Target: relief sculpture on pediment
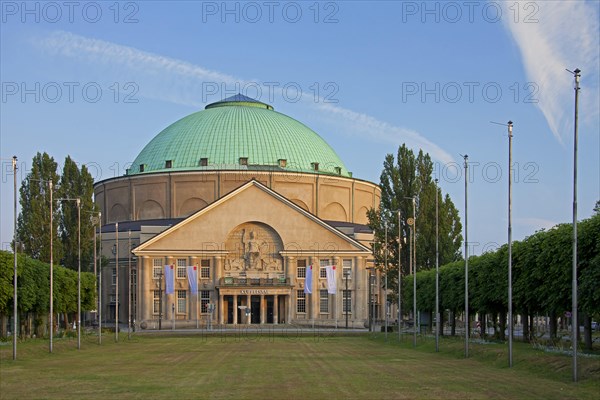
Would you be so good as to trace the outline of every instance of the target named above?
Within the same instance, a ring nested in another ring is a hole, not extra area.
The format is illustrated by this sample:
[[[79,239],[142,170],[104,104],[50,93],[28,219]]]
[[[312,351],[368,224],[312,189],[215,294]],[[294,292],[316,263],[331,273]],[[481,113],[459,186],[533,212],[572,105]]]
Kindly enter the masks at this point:
[[[283,268],[282,259],[279,253],[283,250],[283,244],[277,232],[268,225],[256,222],[247,222],[236,227],[229,235],[226,242],[226,248],[229,252],[225,259],[224,268],[226,272],[233,273],[237,272],[260,273],[279,273],[283,272]]]

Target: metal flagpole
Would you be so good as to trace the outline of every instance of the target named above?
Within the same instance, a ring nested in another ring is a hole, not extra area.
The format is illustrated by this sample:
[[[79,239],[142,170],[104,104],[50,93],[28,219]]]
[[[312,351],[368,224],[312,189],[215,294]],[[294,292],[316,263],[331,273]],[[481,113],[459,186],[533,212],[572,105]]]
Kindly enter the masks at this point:
[[[508,170],[508,308],[509,330],[509,367],[513,367],[513,320],[512,297],[512,180],[511,176],[512,160],[512,152],[513,122],[508,120],[509,161]]]
[[[465,319],[464,323],[465,329],[465,357],[468,358],[469,354],[469,346],[468,342],[469,338],[469,324],[468,293],[468,207],[467,197],[468,167],[468,155],[464,155],[465,183]]]
[[[12,161],[14,184],[14,192],[13,196],[14,208],[13,233],[13,252],[14,256],[13,285],[13,336],[12,340],[13,348],[13,360],[17,360],[17,314],[18,310],[17,303],[17,286],[18,282],[17,277],[17,235],[16,231],[17,221],[17,178],[16,173],[17,157],[13,155]],[[50,230],[51,234],[52,230]]]
[[[99,344],[103,343],[102,342],[102,221],[101,212],[99,212],[99,258],[98,281],[99,292],[98,293],[98,323],[99,321],[98,330],[98,336]]]
[[[115,266],[115,272],[116,278],[115,287],[116,285],[115,292],[116,296],[115,305],[115,342],[118,342],[119,322],[119,240],[118,236],[119,232],[118,225],[118,221],[115,224],[115,239],[116,243]]]
[[[80,216],[81,212],[81,202],[80,198],[77,198],[76,201],[78,217],[78,290],[77,321],[77,345],[78,351],[81,347],[81,220]]]
[[[384,299],[383,306],[384,304],[385,322],[385,339],[387,342],[388,334],[388,321],[387,302],[388,268],[388,262],[387,258],[388,252],[388,228],[386,222],[385,227],[385,250],[384,255],[385,277],[385,282]]]
[[[580,70],[576,68],[573,72],[575,80],[575,103],[574,126],[574,155],[573,178],[573,248],[572,271],[572,336],[571,341],[573,349],[573,357],[572,374],[574,383],[578,381],[577,360],[577,335],[579,327],[578,324],[578,301],[577,264],[577,245],[578,241],[577,232],[577,163],[578,141],[578,101],[580,77]]]
[[[128,230],[128,281],[127,279],[128,285],[128,339],[131,339],[131,299],[132,295],[131,290],[131,230]]]
[[[50,278],[50,293],[49,297],[50,307],[49,327],[50,325],[49,346],[49,352],[52,353],[53,349],[53,335],[54,331],[53,308],[53,184],[52,179],[48,181],[50,196]]]
[[[398,214],[398,273],[398,340],[401,341],[401,326],[402,318],[401,297],[402,276],[401,265],[401,253],[402,243],[401,216],[401,212],[399,209]]]
[[[417,271],[416,254],[416,201],[415,197],[412,197],[413,209],[413,231],[412,229],[413,249],[413,303],[414,322],[413,327],[413,347],[416,347],[417,337],[417,294],[416,275]]]
[[[435,286],[436,294],[435,315],[436,321],[435,330],[436,352],[439,352],[439,342],[440,324],[439,301],[439,214],[438,195],[439,191],[438,186],[438,179],[435,179],[436,199],[436,273]]]
[[[199,314],[201,311],[200,307],[199,294],[198,289],[197,289],[195,294],[197,299],[196,304],[196,329],[199,329]],[[197,264],[196,267],[197,274],[196,277],[196,281],[197,283],[198,275],[200,275],[200,269]],[[211,316],[212,318],[212,313]]]

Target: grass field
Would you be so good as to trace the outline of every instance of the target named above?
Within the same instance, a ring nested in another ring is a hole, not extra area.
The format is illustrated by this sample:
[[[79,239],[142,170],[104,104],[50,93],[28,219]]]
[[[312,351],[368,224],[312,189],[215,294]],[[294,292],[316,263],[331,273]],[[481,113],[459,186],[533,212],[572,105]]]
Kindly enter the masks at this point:
[[[239,399],[468,399],[482,398],[505,399],[600,399],[600,358],[580,358],[581,382],[571,383],[571,358],[564,355],[549,354],[515,342],[513,369],[507,367],[505,344],[470,344],[470,359],[463,359],[463,343],[458,339],[444,338],[440,344],[441,353],[435,353],[433,339],[420,338],[416,350],[412,346],[412,337],[407,336],[399,344],[396,335],[390,334],[387,343],[383,334],[342,336],[338,334],[296,336],[239,334],[227,335],[222,333],[212,336],[190,335],[135,335],[129,340],[122,334],[120,343],[114,343],[114,336],[107,335],[99,346],[95,337],[84,337],[79,352],[74,339],[56,339],[53,354],[48,354],[48,341],[35,340],[19,343],[17,361],[12,361],[12,347],[9,342],[0,346],[0,399],[60,398],[122,398],[180,399],[184,398]]]

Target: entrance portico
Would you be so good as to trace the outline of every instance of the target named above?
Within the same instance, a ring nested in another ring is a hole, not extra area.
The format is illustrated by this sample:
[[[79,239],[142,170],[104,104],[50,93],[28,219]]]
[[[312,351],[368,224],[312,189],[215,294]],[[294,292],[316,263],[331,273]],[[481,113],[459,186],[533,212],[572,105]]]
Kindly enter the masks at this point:
[[[265,287],[261,288],[239,287],[234,288],[221,286],[217,288],[219,295],[219,324],[275,324],[284,323],[291,320],[288,307],[291,297],[291,287],[278,287],[280,288]]]

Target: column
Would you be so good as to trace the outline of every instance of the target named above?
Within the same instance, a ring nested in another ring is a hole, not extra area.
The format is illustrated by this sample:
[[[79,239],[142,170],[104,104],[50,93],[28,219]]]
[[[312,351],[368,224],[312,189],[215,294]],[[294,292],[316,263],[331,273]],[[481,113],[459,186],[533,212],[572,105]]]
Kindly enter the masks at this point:
[[[217,309],[218,315],[219,324],[222,325],[224,324],[224,316],[226,313],[226,311],[224,301],[224,296],[220,294],[219,295],[218,311]]]
[[[278,315],[279,301],[279,297],[278,295],[274,295],[273,320],[273,324],[278,324]]]
[[[237,316],[238,302],[238,297],[237,295],[233,295],[233,324],[236,325],[238,324]]]
[[[251,295],[247,295],[246,298],[246,306],[248,311],[246,311],[246,324],[250,324],[251,322],[251,314],[247,313],[250,312],[251,312]]]
[[[290,324],[291,322],[292,308],[291,304],[293,304],[291,295],[287,295],[289,296],[284,296],[284,300],[286,313],[285,322],[286,324]]]
[[[138,268],[138,279],[142,280],[137,284],[141,289],[138,293],[142,294],[138,298],[138,303],[140,308],[139,312],[142,320],[149,320],[153,318],[152,314],[154,297],[154,288],[152,276],[152,259],[148,256],[142,256],[142,268]]]
[[[312,265],[313,269],[313,280],[311,289],[312,293],[308,295],[307,304],[310,309],[309,319],[317,319],[318,315],[318,302],[320,274],[320,263],[318,257],[309,257],[309,265]]]
[[[260,324],[264,324],[265,322],[266,307],[265,296],[261,294],[260,297]]]

